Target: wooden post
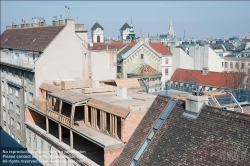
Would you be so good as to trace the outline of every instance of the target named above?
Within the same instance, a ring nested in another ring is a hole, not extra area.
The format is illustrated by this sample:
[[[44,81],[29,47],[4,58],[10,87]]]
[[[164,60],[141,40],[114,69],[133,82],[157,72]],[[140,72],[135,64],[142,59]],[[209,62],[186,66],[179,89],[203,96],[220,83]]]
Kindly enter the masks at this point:
[[[74,123],[73,125],[74,121],[74,115],[75,109],[75,105],[72,105],[71,108],[70,123],[70,126],[73,127]]]
[[[60,121],[61,112],[62,108],[62,101],[60,99],[59,107],[59,111],[58,120]]]
[[[118,117],[114,116],[115,120],[114,118],[114,123],[115,127],[114,132],[115,136],[117,136],[117,118]]]
[[[47,116],[46,119],[46,134],[49,134],[49,121]]]
[[[100,110],[100,130],[103,131],[103,111]]]
[[[88,116],[88,107],[89,106],[85,105],[85,124],[87,125],[89,121]]]
[[[70,128],[70,149],[73,149],[73,132]]]
[[[59,142],[62,142],[62,129],[60,124],[58,123],[59,137]]]

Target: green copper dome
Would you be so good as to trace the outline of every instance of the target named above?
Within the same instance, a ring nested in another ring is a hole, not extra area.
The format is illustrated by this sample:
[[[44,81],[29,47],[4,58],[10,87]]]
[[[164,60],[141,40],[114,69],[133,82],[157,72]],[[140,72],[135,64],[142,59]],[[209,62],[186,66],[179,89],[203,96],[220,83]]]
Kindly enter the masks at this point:
[[[130,29],[130,33],[132,33],[133,35],[134,31],[132,22],[132,18],[131,20]]]

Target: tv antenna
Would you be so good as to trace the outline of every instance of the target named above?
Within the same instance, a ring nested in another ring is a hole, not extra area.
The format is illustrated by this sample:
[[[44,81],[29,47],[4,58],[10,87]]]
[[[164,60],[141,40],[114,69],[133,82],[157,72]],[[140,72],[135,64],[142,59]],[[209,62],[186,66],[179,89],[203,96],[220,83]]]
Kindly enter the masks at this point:
[[[68,20],[70,17],[70,8],[66,6],[65,5],[66,17]]]

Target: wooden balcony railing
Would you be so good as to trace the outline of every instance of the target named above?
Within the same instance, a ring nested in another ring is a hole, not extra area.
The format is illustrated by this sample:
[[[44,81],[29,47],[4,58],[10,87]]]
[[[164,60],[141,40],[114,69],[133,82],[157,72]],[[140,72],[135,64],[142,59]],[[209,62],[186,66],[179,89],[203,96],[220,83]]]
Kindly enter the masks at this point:
[[[65,124],[70,126],[70,118],[66,116],[61,114],[60,117],[60,121],[64,123]]]
[[[53,118],[58,120],[58,112],[54,111],[50,109],[48,111],[48,115]]]

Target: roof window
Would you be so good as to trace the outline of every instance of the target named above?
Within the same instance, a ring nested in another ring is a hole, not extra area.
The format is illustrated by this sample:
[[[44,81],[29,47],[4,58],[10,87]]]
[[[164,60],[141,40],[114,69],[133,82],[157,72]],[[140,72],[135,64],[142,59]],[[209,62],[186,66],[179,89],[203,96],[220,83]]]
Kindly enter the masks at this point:
[[[4,43],[8,41],[8,39],[7,37],[4,41]]]
[[[33,39],[31,43],[32,44],[37,40],[35,39]]]

